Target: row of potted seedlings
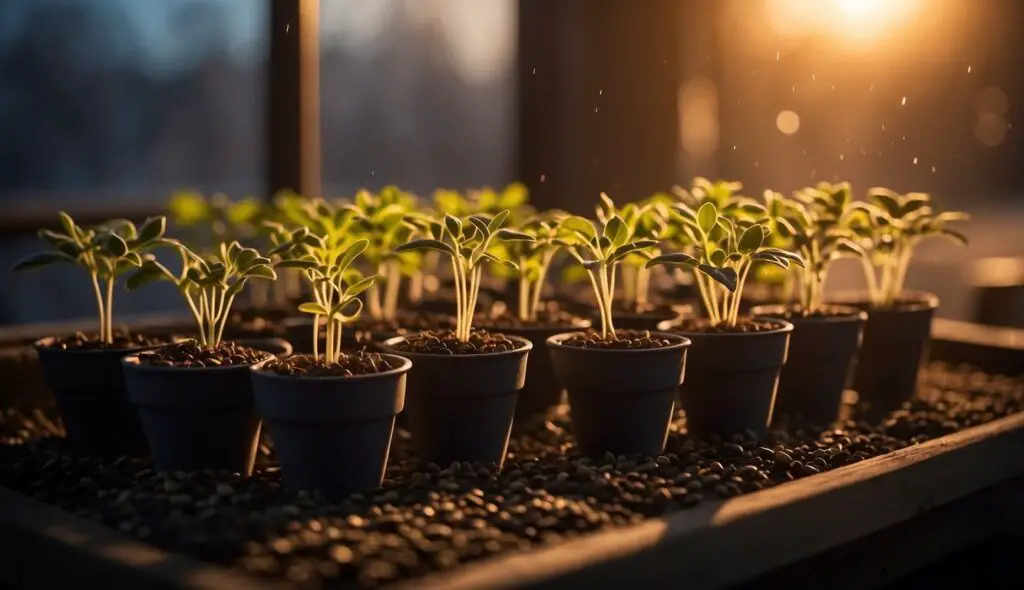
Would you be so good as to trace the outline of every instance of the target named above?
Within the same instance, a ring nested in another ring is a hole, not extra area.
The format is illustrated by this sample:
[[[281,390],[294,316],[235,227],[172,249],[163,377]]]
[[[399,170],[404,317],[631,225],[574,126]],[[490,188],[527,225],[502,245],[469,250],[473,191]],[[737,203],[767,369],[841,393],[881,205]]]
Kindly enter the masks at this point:
[[[162,470],[230,469],[247,475],[252,470],[262,419],[266,421],[288,484],[337,496],[378,487],[383,477],[396,420],[403,415],[424,462],[483,461],[502,465],[517,407],[535,410],[557,403],[561,389],[567,391],[578,449],[584,454],[661,454],[677,402],[686,412],[688,430],[696,436],[766,431],[776,412],[825,424],[835,419],[856,357],[853,386],[867,404],[888,407],[911,396],[936,299],[904,293],[903,285],[914,246],[923,238],[940,234],[964,241],[947,223],[965,218],[960,212],[936,213],[927,195],[871,190],[866,201],[853,201],[849,185],[818,185],[787,197],[768,191],[762,201],[741,196],[739,184],[698,179],[690,189],[619,207],[604,194],[593,218],[529,209],[519,188],[480,193],[469,199],[447,190],[434,209],[421,209],[409,194],[390,187],[377,194],[362,191],[352,202],[290,197],[278,200],[275,218],[261,220],[269,245],[263,254],[232,239],[198,251],[166,235],[165,219],[153,218],[138,227],[122,219],[88,230],[61,213],[62,232],[40,232],[53,249],[19,263],[18,270],[64,261],[86,268],[95,288],[101,324],[98,335],[43,339],[37,343],[44,374],[57,399],[74,449],[85,454],[115,455],[148,449]],[[235,301],[252,278],[279,284],[286,273],[303,280],[305,299],[292,341],[309,353],[292,355],[287,341],[252,346],[224,339]],[[159,279],[176,285],[196,321],[196,338],[163,339],[114,334],[111,314],[115,281],[126,273],[129,290]],[[398,281],[430,263],[448,267],[455,312],[450,321],[402,331]],[[593,291],[593,321],[544,302],[543,290],[551,269],[564,252]],[[650,274],[661,267],[689,277],[699,294],[700,316],[658,317],[649,302]],[[743,310],[744,285],[765,266],[787,270],[798,301]],[[870,294],[826,304],[822,290],[830,265],[842,256],[858,259],[865,269]],[[487,272],[511,278],[512,305],[477,313]],[[347,338],[368,311],[373,352]],[[181,267],[174,272],[152,255],[160,247],[176,252]],[[625,309],[615,301],[620,291],[632,298]]]

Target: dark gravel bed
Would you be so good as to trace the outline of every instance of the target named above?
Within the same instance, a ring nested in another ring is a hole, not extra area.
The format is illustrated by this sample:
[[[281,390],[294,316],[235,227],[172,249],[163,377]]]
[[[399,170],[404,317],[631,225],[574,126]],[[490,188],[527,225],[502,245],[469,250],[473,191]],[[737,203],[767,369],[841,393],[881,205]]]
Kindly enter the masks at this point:
[[[288,578],[302,587],[374,586],[443,569],[496,554],[562,542],[601,528],[625,526],[701,503],[752,492],[884,454],[1024,409],[1024,378],[1010,379],[932,364],[920,397],[875,423],[847,419],[831,428],[796,427],[759,440],[744,436],[708,441],[689,440],[682,417],[674,423],[665,455],[658,457],[606,457],[596,460],[576,456],[565,407],[531,425],[512,440],[505,468],[499,475],[492,465],[415,466],[408,433],[398,431],[384,488],[365,496],[355,495],[340,503],[327,503],[314,494],[289,491],[282,485],[269,443],[262,445],[255,475],[247,480],[226,472],[155,474],[146,460],[123,458],[116,461],[74,460],[60,454],[59,423],[43,412],[6,409],[0,416],[0,484],[156,545],[261,574]]]

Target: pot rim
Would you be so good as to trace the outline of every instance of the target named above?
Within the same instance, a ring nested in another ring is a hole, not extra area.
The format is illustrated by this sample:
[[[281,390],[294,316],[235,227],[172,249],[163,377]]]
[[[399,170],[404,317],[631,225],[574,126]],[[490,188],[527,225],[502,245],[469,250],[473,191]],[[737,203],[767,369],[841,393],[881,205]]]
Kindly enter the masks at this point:
[[[867,312],[854,306],[826,304],[829,308],[842,311],[841,315],[812,316],[787,318],[780,315],[785,313],[792,309],[797,304],[771,304],[752,307],[749,313],[754,318],[760,317],[781,320],[797,325],[801,323],[848,323],[868,320]]]
[[[249,367],[254,377],[273,379],[291,382],[325,382],[329,381],[352,382],[399,375],[407,372],[413,367],[412,360],[395,354],[385,353],[380,355],[388,357],[389,361],[396,359],[400,362],[400,366],[386,371],[368,374],[345,376],[332,376],[310,377],[303,375],[283,375],[269,371],[264,371],[263,367],[273,359],[266,359]],[[303,354],[298,356],[312,356]]]
[[[124,369],[129,369],[153,372],[163,372],[167,373],[174,372],[210,373],[248,370],[253,366],[274,359],[277,355],[264,351],[258,351],[266,357],[255,363],[238,364],[234,365],[207,367],[192,367],[164,366],[144,364],[139,361],[139,354],[132,354],[121,359],[121,364]]]
[[[523,332],[532,331],[536,331],[565,330],[569,331],[576,330],[585,330],[592,327],[593,323],[591,319],[578,316],[575,317],[577,322],[575,325],[563,324],[528,325],[516,326],[508,326],[496,328],[490,328],[491,325],[484,321],[473,322],[475,326],[493,333],[502,333],[502,330],[514,330]]]
[[[866,311],[891,311],[896,312],[903,311],[910,312],[915,311],[934,310],[940,306],[940,298],[933,293],[925,291],[902,291],[896,306],[874,306],[870,301],[868,291],[842,291],[832,294],[826,303],[860,307]]]
[[[175,344],[177,343],[176,336],[170,336],[171,340],[165,343],[152,345],[142,345],[130,348],[88,349],[60,349],[50,346],[61,336],[48,336],[38,339],[32,343],[32,347],[37,350],[44,350],[72,355],[80,355],[84,356],[102,354],[104,353],[109,354],[119,353],[128,354],[146,352]]]
[[[655,331],[650,332],[651,335],[678,341],[664,347],[656,348],[630,349],[615,349],[572,347],[564,345],[562,341],[576,335],[587,333],[577,330],[553,335],[545,340],[546,347],[553,348],[569,349],[583,351],[590,354],[621,354],[626,353],[635,354],[650,353],[682,349],[691,346],[692,340],[684,335],[669,332]]]
[[[752,337],[764,337],[773,336],[786,333],[791,333],[794,329],[794,325],[789,321],[777,318],[770,318],[771,322],[781,325],[774,329],[754,332],[709,332],[689,331],[665,327],[669,329],[666,333],[678,335],[691,339],[698,338],[729,338]]]
[[[513,356],[523,353],[527,353],[533,349],[533,343],[529,340],[520,336],[508,335],[503,335],[508,339],[520,344],[520,346],[510,351],[468,354],[453,354],[449,355],[419,352],[412,352],[400,351],[394,348],[395,344],[406,339],[408,335],[397,335],[376,344],[379,348],[384,349],[388,355],[403,356],[411,360],[417,357],[435,359],[456,359],[493,358],[505,356]],[[415,334],[420,332],[412,332]]]

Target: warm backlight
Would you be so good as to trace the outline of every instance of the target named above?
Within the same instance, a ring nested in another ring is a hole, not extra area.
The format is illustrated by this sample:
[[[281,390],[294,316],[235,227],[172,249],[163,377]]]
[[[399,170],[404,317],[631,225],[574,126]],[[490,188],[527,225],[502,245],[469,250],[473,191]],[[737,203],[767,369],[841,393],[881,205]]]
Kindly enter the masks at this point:
[[[900,26],[905,26],[920,6],[920,0],[768,0],[769,15],[779,33],[798,36],[818,32],[829,34],[838,33],[852,40],[871,40],[889,32]]]

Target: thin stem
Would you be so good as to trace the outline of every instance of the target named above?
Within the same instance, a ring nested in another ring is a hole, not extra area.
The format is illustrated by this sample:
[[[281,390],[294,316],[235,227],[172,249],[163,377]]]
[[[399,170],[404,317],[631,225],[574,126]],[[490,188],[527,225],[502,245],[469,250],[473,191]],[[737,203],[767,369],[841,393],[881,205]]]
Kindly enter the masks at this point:
[[[386,320],[394,320],[396,316],[397,312],[402,276],[400,262],[397,260],[389,260],[386,266],[388,272],[385,276],[385,292],[383,312]]]
[[[465,311],[463,305],[463,279],[459,269],[461,261],[458,256],[451,256],[453,272],[453,280],[455,285],[456,305],[456,338],[461,340],[462,328]]]
[[[629,265],[623,265],[621,269],[623,292],[623,304],[627,307],[633,306],[637,303],[638,291],[638,269]],[[613,295],[614,293],[614,282],[613,284]]]
[[[647,307],[649,300],[650,276],[650,270],[642,266],[636,268],[635,302],[636,306],[636,311],[640,312]]]
[[[471,270],[470,295],[470,299],[466,316],[467,317],[464,336],[466,341],[469,339],[472,329],[472,324],[481,284],[483,266],[477,266]]]
[[[410,277],[408,285],[408,297],[410,302],[414,303],[418,303],[422,300],[423,292],[423,283],[424,277],[422,272],[416,272]]]
[[[105,333],[106,327],[106,316],[103,296],[101,290],[99,283],[98,274],[95,272],[91,272],[92,283],[93,283],[97,305],[100,328],[99,329],[99,339],[103,342],[107,342]]]
[[[701,296],[703,304],[708,316],[709,320],[713,324],[717,323],[716,318],[716,311],[714,308],[714,303],[710,296],[705,282],[705,278],[700,271],[694,269],[693,271],[694,279],[698,286],[698,290]]]
[[[743,288],[752,264],[748,262],[741,267],[737,284],[729,311],[728,326],[735,326],[738,319],[740,305]]]
[[[224,306],[224,310],[220,324],[218,329],[216,342],[219,343],[223,340],[223,333],[230,315],[230,310],[234,302],[235,295],[228,296],[228,299]]]
[[[878,285],[875,274],[875,268],[866,256],[860,258],[864,272],[868,288],[869,296],[870,301],[874,304],[881,304],[883,298]]]
[[[603,295],[605,308],[607,317],[607,333],[605,337],[609,336],[614,340],[616,338],[612,315],[612,308],[613,296],[611,290],[611,281],[609,277],[609,268],[602,263],[599,272],[599,282],[601,287],[604,291]],[[611,269],[611,274],[614,274],[614,265]]]
[[[381,302],[381,294],[378,285],[376,284],[371,285],[367,291],[367,306],[369,314],[373,320],[383,320],[383,314]]]
[[[314,361],[319,358],[319,343],[320,321],[321,316],[318,314],[313,314],[313,326],[312,330],[313,338],[313,357]]]
[[[112,276],[107,278],[106,289],[105,320],[106,332],[105,341],[108,343],[113,343],[113,328],[112,315],[113,301],[114,277]]]
[[[520,274],[519,280],[518,301],[518,316],[521,321],[528,321],[530,318],[530,306],[529,302],[530,294],[530,282],[525,274]]]
[[[599,288],[596,273],[588,268],[587,273],[592,285],[600,312],[601,330],[602,339],[607,336],[608,324],[606,309],[606,307],[604,303],[602,290]]]
[[[335,323],[329,314],[328,317],[327,322],[325,354],[325,363],[328,364],[333,363],[335,359],[334,356],[335,353],[334,348],[335,345],[334,340],[334,330]]]
[[[533,285],[534,290],[529,309],[529,318],[532,322],[537,320],[540,305],[540,301],[547,274],[554,255],[553,251],[545,253],[542,258],[542,262],[537,279]]]

